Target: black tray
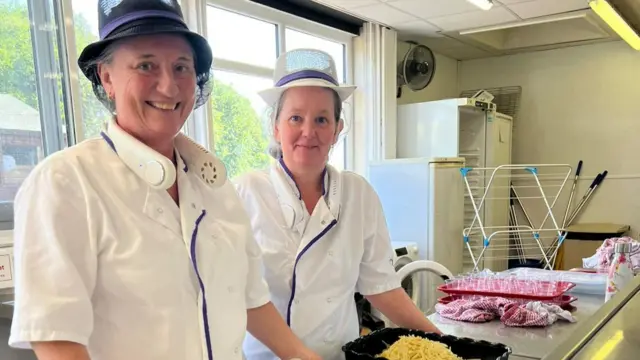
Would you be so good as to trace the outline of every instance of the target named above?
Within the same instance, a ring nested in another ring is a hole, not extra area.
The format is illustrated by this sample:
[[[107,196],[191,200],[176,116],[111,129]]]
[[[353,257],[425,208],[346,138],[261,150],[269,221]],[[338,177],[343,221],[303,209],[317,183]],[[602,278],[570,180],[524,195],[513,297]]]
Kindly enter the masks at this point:
[[[440,335],[420,331],[401,328],[385,328],[373,332],[357,339],[344,345],[342,349],[346,356],[346,360],[367,360],[378,359],[382,360],[386,359],[374,357],[379,354],[396,341],[403,335],[412,335],[421,337],[448,345],[452,352],[463,359],[496,360],[507,360],[512,352],[510,348],[502,344],[492,343],[485,341],[478,341],[468,338],[459,338],[448,335]]]

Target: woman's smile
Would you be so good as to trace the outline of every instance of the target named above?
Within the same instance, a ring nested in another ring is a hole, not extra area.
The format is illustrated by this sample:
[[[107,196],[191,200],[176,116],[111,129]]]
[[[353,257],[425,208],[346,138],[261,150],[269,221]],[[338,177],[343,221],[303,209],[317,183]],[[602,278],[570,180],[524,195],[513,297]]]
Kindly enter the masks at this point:
[[[174,111],[178,109],[181,103],[179,102],[176,103],[164,102],[146,101],[146,104],[156,109],[163,111]]]

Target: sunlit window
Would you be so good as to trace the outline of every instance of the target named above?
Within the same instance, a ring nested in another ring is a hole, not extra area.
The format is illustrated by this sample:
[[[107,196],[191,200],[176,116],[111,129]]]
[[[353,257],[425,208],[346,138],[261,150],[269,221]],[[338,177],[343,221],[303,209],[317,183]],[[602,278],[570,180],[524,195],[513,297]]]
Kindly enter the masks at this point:
[[[67,53],[59,50],[71,40],[75,40],[75,51],[78,56],[87,44],[98,40],[97,0],[0,0],[0,165],[0,230],[12,228],[13,200],[19,187],[34,167],[47,156],[79,140],[97,136],[111,115],[94,96],[90,82],[79,71],[75,58],[66,60]],[[272,133],[266,105],[258,95],[258,91],[272,85],[272,73],[277,55],[287,50],[304,47],[323,49],[335,58],[340,82],[345,82],[349,73],[347,51],[350,37],[326,36],[337,32],[280,12],[276,21],[255,14],[265,11],[264,7],[243,2],[225,1],[235,9],[224,9],[214,0],[208,0],[206,8],[208,38],[214,51],[213,88],[209,121],[214,133],[214,149],[226,164],[232,178],[247,171],[267,167],[272,160],[266,152]],[[346,168],[346,145],[349,134],[348,130],[332,150],[330,161],[337,168]],[[61,24],[56,21],[62,16],[72,15],[73,24]],[[197,128],[198,136],[207,136],[202,128]],[[345,118],[348,129],[350,111],[345,111]],[[236,6],[254,9],[249,11],[237,10]],[[60,13],[71,9],[73,14]],[[71,91],[80,98],[71,98]],[[310,24],[309,29],[298,24]],[[71,111],[72,104],[78,111]]]
[[[79,55],[87,45],[99,39],[98,30],[98,23],[97,0],[73,0],[72,5],[74,13],[74,25],[77,55]],[[81,95],[82,114],[84,138],[88,138],[96,136],[99,134],[105,122],[111,116],[105,107],[101,104],[93,93],[92,87],[90,82],[78,69]]]
[[[0,189],[0,230],[12,228],[13,201],[18,189],[33,168],[46,156],[67,146],[67,132],[66,119],[68,119],[66,102],[67,96],[63,90],[62,81],[68,76],[63,71],[58,53],[59,33],[53,10],[53,2],[49,0],[41,0],[35,7],[26,0],[0,0]]]
[[[266,105],[256,93],[272,85],[272,73],[278,53],[298,48],[314,48],[328,52],[335,59],[340,83],[344,83],[346,63],[344,44],[286,27],[279,29],[282,24],[277,24],[214,6],[207,6],[207,32],[214,51],[214,78],[215,84],[212,102],[214,117],[213,121],[216,153],[223,159],[232,177],[250,170],[265,168],[271,160],[266,151],[272,135],[272,131]],[[345,140],[348,135],[346,130],[332,150],[330,156],[330,163],[340,169],[345,169],[346,148]],[[286,48],[279,48],[279,44],[286,44]],[[347,118],[347,130],[351,119]]]

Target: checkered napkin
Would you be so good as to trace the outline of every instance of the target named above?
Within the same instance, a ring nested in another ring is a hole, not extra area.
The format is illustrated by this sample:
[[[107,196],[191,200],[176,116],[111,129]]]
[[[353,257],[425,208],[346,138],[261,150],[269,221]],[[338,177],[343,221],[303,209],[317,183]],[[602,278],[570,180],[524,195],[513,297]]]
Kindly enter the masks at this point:
[[[544,327],[552,324],[561,319],[571,322],[575,322],[576,320],[569,311],[564,310],[556,305],[544,304],[538,301],[527,303],[523,305],[514,301],[497,297],[489,297],[474,300],[460,299],[447,304],[436,304],[436,311],[442,316],[453,320],[478,323],[487,322],[499,317],[501,321],[507,326],[518,327]]]

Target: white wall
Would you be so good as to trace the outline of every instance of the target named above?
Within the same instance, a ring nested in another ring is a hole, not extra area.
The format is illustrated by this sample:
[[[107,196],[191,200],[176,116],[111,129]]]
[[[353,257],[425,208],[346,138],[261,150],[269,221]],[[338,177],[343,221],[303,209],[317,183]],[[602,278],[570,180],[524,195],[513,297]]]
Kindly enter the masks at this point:
[[[448,98],[457,97],[459,93],[458,90],[458,61],[440,54],[434,53],[436,64],[436,69],[433,80],[425,89],[415,92],[410,90],[405,86],[402,90],[402,95],[398,100],[398,105],[420,102],[438,100]],[[410,44],[402,41],[398,41],[397,51],[398,55],[398,61],[401,61],[410,47]],[[419,39],[415,40],[420,43]]]
[[[577,193],[581,195],[596,174],[606,169],[610,174],[586,209],[580,222],[614,222],[632,225],[634,237],[640,230],[640,107],[640,52],[634,52],[626,43],[615,42],[494,58],[465,61],[461,62],[458,76],[459,90],[506,86],[522,86],[521,106],[514,136],[514,163],[568,163],[574,166],[581,158],[584,162],[582,175],[588,178],[581,182]]]

